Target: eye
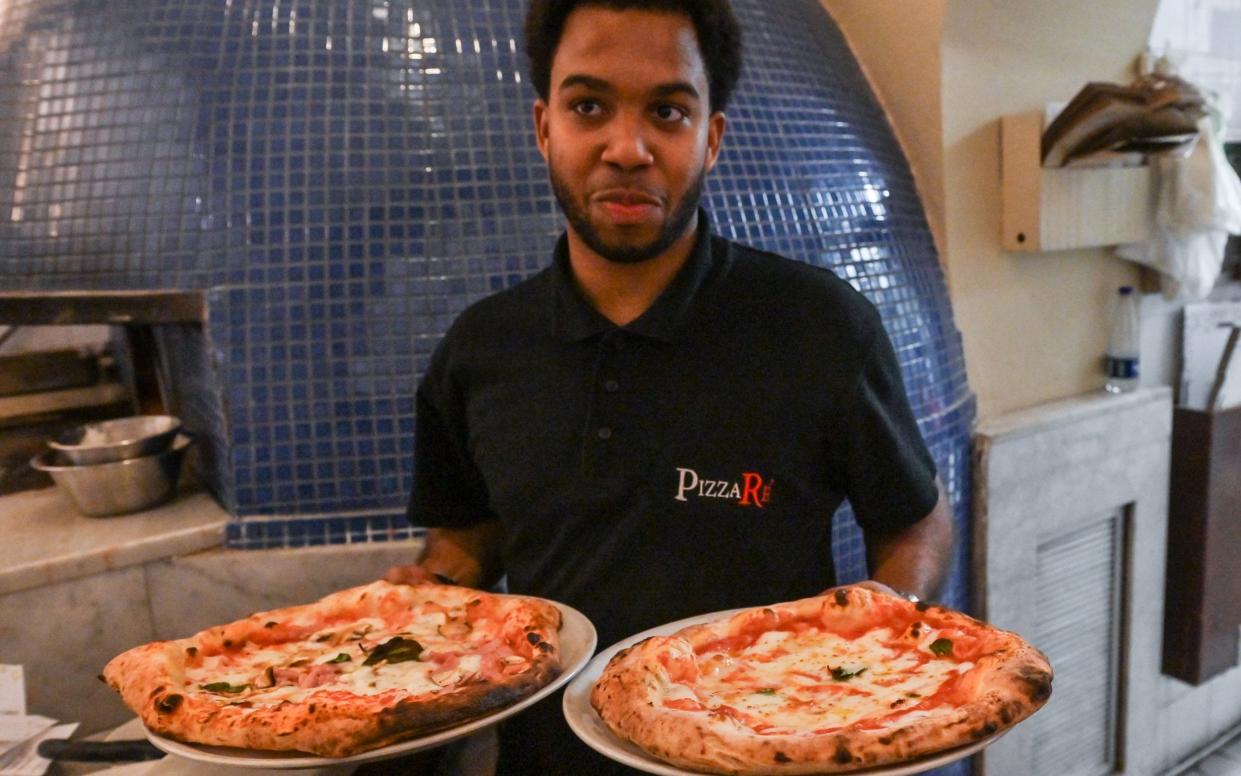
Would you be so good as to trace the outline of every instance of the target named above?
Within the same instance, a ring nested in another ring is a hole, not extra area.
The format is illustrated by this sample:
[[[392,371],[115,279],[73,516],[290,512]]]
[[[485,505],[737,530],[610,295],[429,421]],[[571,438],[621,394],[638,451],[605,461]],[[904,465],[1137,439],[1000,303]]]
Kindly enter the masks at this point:
[[[603,111],[602,105],[597,101],[586,99],[573,102],[571,109],[576,113],[584,117],[597,117],[601,115]]]
[[[661,104],[654,109],[654,113],[657,119],[662,122],[669,123],[679,122],[689,117],[688,111],[678,106],[670,104]]]

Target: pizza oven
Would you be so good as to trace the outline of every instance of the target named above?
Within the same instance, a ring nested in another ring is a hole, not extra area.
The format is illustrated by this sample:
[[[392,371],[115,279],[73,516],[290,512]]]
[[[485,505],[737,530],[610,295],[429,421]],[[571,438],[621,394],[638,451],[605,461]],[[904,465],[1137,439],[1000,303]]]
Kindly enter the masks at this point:
[[[183,292],[201,295],[206,313],[198,330],[158,330],[166,354],[186,360],[171,379],[202,416],[213,491],[237,519],[227,531],[230,546],[255,547],[394,538],[406,530],[401,513],[410,482],[413,389],[431,350],[455,314],[472,301],[519,281],[544,265],[561,223],[529,127],[530,90],[518,39],[523,0],[490,3],[483,9],[396,1],[287,4],[145,0],[85,4],[71,0],[19,0],[0,6],[0,291],[53,295],[65,292]],[[736,11],[748,30],[747,70],[730,113],[729,141],[705,196],[723,234],[833,269],[877,303],[896,346],[915,411],[957,508],[960,535],[968,537],[968,431],[974,409],[942,271],[907,162],[843,37],[815,0],[737,0]],[[837,520],[840,569],[860,575],[861,540],[845,512]],[[965,602],[964,552],[956,563],[949,600]]]

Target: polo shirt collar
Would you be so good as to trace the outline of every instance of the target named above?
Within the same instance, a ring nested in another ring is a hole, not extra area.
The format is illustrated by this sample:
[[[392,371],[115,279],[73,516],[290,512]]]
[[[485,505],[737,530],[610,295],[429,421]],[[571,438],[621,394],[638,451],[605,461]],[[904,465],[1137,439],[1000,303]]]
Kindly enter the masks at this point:
[[[690,311],[705,281],[721,258],[713,255],[709,221],[706,211],[700,207],[698,211],[698,228],[694,244],[686,261],[669,284],[643,314],[625,326],[617,326],[596,310],[577,287],[569,262],[567,236],[562,234],[555,247],[552,267],[553,303],[553,335],[562,340],[574,343],[615,329],[662,341],[671,342]]]

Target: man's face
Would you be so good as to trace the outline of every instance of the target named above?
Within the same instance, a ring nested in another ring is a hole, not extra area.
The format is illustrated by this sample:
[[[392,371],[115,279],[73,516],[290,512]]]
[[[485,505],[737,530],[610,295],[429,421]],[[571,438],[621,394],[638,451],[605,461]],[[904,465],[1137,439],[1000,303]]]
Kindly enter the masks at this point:
[[[588,6],[573,11],[568,18],[552,64],[549,99],[536,101],[534,115],[540,151],[548,163],[553,188],[571,229],[594,253],[614,262],[631,263],[654,258],[696,226],[696,211],[703,178],[716,162],[725,123],[723,113],[710,113],[707,75],[692,22],[686,15],[629,9],[620,11]]]

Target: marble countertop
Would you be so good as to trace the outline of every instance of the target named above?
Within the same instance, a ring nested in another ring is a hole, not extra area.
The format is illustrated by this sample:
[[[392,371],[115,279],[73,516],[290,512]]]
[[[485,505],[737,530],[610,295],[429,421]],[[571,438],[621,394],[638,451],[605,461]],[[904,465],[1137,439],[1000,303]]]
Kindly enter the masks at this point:
[[[143,512],[103,518],[83,516],[76,512],[67,495],[55,487],[0,496],[0,594],[33,588],[161,558],[190,553],[222,545],[229,514],[198,486],[184,486],[173,500]]]

